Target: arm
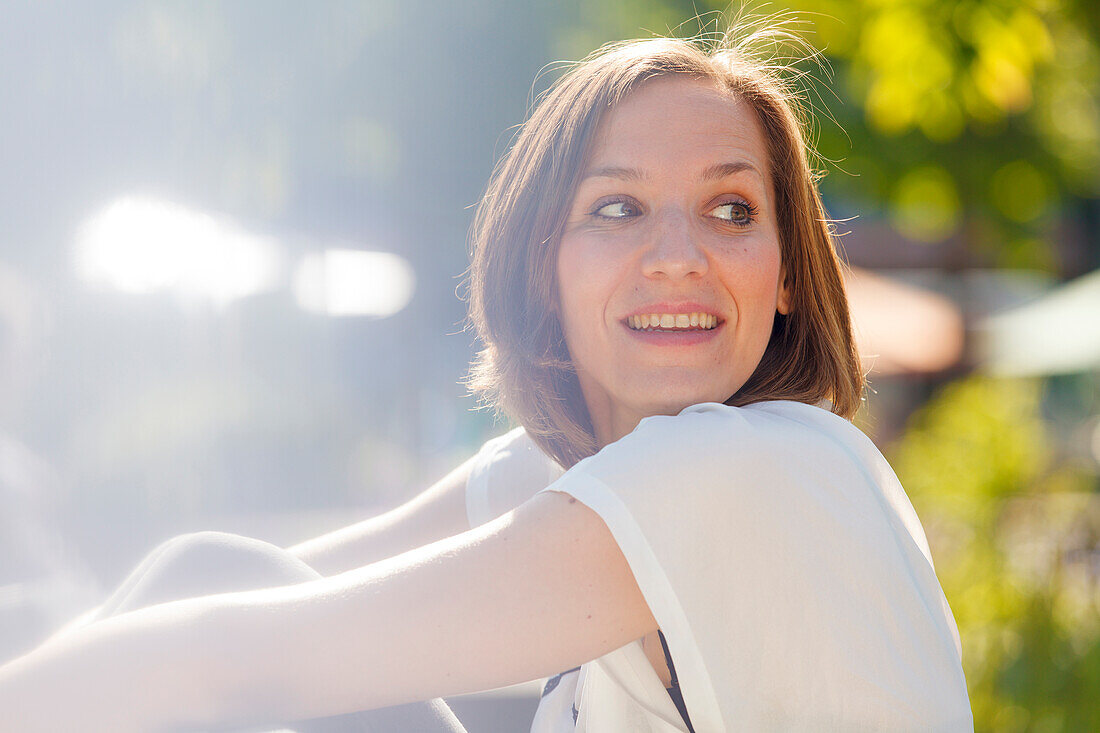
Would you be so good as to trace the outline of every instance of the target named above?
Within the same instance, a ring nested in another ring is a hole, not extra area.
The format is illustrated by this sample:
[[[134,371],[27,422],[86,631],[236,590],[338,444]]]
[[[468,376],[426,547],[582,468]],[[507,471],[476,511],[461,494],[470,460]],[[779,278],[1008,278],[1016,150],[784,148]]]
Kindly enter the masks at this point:
[[[484,689],[541,677],[598,657],[658,628],[612,535],[597,514],[564,494],[547,492],[486,525],[370,566],[298,586],[215,596],[162,605],[116,617],[0,669],[0,709],[15,711],[22,730],[120,730],[163,729],[174,724],[238,723],[323,716]],[[160,688],[160,675],[171,675],[172,695]],[[139,685],[141,695],[121,695],[127,684]],[[34,726],[30,714],[57,715]],[[118,720],[122,708],[132,717]]]
[[[466,484],[475,461],[475,457],[469,459],[417,496],[393,510],[296,545],[287,549],[322,575],[332,575],[369,564],[465,531],[469,528],[466,510]],[[75,618],[53,634],[48,641],[55,641],[91,623],[101,620],[103,606],[97,606]]]
[[[382,514],[296,545],[288,549],[321,574],[327,576],[363,566],[465,531],[469,528],[465,500],[466,483],[476,459],[472,457],[423,492],[401,506]]]

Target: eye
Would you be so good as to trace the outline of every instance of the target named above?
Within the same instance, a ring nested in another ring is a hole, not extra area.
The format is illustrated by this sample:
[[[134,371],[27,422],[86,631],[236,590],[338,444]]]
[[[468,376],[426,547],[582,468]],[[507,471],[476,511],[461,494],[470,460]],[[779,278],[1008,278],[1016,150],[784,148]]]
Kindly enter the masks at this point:
[[[641,213],[639,207],[627,200],[614,200],[616,201],[603,202],[593,211],[593,215],[605,219],[623,219],[635,216]]]
[[[707,212],[708,216],[741,226],[747,226],[755,220],[756,208],[750,204],[743,202],[727,202],[718,205]]]

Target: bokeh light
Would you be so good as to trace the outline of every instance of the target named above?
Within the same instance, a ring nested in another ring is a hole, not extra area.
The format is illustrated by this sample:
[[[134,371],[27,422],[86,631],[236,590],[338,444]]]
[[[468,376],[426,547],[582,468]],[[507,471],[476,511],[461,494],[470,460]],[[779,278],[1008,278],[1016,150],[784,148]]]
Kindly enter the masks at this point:
[[[919,242],[936,242],[945,239],[955,231],[960,215],[960,202],[953,178],[942,166],[926,165],[911,171],[897,182],[891,203],[890,218],[894,226],[902,235]]]
[[[370,316],[382,318],[394,315],[407,305],[413,294],[415,283],[412,267],[404,258],[391,253],[342,249],[328,249],[321,253],[307,255],[296,269],[292,286],[296,300],[301,307],[309,311],[334,316]]]
[[[111,203],[82,226],[76,239],[75,266],[79,277],[91,284],[107,286],[128,293],[171,292],[188,299],[203,299],[219,305],[269,289],[275,285],[280,269],[280,258],[275,244],[268,239],[250,233],[231,222],[166,201],[140,197],[124,197]]]
[[[992,200],[999,211],[1009,219],[1022,223],[1032,221],[1041,215],[1048,207],[1052,193],[1052,187],[1046,176],[1028,161],[1019,160],[1010,162],[999,168],[990,181]]]

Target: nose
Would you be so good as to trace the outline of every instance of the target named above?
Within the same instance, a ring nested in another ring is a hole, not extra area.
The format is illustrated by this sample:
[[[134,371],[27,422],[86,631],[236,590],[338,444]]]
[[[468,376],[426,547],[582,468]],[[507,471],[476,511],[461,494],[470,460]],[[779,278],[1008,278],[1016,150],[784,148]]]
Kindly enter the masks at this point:
[[[672,279],[705,275],[708,268],[708,259],[698,240],[698,232],[693,231],[690,216],[679,210],[670,208],[652,219],[652,225],[647,234],[646,248],[642,260],[643,273],[648,277],[667,277]]]

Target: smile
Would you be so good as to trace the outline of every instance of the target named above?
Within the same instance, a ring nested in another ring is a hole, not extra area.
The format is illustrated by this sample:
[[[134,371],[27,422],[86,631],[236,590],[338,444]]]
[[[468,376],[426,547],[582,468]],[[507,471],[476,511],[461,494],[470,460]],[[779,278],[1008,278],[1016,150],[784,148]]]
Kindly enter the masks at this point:
[[[715,328],[719,323],[716,315],[699,312],[670,314],[647,314],[627,316],[626,325],[633,330],[646,331],[673,331],[696,330],[710,330]]]

